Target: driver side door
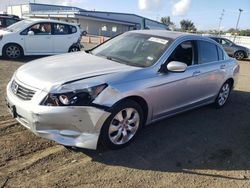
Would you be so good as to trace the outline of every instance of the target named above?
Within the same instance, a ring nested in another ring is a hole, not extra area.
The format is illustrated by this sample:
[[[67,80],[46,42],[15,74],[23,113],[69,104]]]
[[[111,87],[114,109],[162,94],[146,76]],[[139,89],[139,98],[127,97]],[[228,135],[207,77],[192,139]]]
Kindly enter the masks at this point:
[[[197,64],[197,58],[196,41],[184,41],[176,47],[170,56],[166,61],[165,66],[172,61],[177,61],[181,62],[186,63],[188,67],[185,72],[176,72],[158,73],[158,74],[153,83],[151,97],[152,95],[153,113],[153,119],[159,119],[185,110],[185,109],[194,107],[199,102],[201,98],[200,84],[198,78],[200,74],[199,66]]]
[[[234,54],[233,43],[230,41],[226,39],[222,38],[220,40],[220,44],[222,45],[224,49],[227,53],[228,55],[233,56]]]
[[[25,30],[26,31],[21,33],[23,33],[22,39],[23,37],[25,48],[25,50],[27,54],[37,54],[35,55],[44,54],[52,54],[54,53],[53,40],[53,35],[51,35],[51,24],[49,23],[39,23],[32,25],[32,26]],[[34,35],[28,35],[29,30],[30,31],[33,31]]]

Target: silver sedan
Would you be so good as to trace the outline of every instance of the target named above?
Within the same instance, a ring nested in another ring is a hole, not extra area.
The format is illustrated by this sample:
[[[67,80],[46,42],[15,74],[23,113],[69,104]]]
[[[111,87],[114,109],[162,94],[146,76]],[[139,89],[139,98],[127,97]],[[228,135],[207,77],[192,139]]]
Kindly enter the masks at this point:
[[[146,31],[133,31],[122,34],[89,51],[48,57],[25,64],[16,71],[7,87],[7,104],[11,113],[16,120],[36,134],[64,145],[84,148],[95,149],[101,143],[113,149],[124,147],[134,140],[143,126],[191,109],[212,103],[218,108],[225,105],[233,88],[237,82],[239,67],[238,63],[233,59],[228,57],[220,45],[208,38],[188,34],[165,31],[144,30]]]

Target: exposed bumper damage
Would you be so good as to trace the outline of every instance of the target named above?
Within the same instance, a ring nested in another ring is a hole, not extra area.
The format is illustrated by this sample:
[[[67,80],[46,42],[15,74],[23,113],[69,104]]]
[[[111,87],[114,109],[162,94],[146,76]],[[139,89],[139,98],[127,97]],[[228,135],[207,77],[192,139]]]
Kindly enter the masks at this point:
[[[46,93],[41,91],[36,94],[31,101],[22,101],[11,92],[10,83],[7,88],[7,101],[10,106],[15,106],[16,115],[16,119],[24,126],[33,132],[37,135],[42,137],[48,139],[52,140],[64,145],[68,146],[72,146],[90,149],[96,149],[101,129],[103,124],[110,114],[110,113],[98,108],[94,107],[62,107],[42,106],[33,102],[38,100],[36,99],[45,97]]]

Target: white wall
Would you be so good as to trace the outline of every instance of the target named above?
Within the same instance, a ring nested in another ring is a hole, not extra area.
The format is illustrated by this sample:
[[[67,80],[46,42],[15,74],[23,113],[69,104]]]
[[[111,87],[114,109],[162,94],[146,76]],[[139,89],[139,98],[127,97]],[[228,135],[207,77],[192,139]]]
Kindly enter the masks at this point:
[[[12,6],[8,6],[7,9],[7,13],[10,14],[16,15],[20,17],[21,19],[22,17],[23,16],[21,15],[26,14],[30,12],[30,8],[29,5],[14,5]]]
[[[103,21],[96,21],[85,19],[79,19],[79,22],[82,27],[85,28],[88,33],[88,34],[95,35],[106,36],[110,36],[112,37],[124,32],[128,31],[129,29],[129,27],[124,25],[113,23],[111,23]],[[107,31],[103,31],[102,28],[104,26],[106,26]],[[114,27],[116,28],[116,32],[111,29]]]

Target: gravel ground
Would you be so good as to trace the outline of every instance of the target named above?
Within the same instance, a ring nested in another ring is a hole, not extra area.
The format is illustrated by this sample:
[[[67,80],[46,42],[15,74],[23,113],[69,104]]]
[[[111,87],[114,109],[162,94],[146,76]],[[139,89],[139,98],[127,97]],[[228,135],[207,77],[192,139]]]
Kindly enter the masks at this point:
[[[0,187],[124,187],[246,187],[250,187],[250,72],[250,61],[240,61],[241,68],[238,86],[234,90],[228,103],[222,110],[215,109],[210,106],[203,107],[159,122],[144,128],[134,143],[124,149],[115,151],[103,150],[92,151],[88,150],[69,150],[62,146],[38,137],[21,126],[7,114],[4,99],[6,85],[16,69],[26,62],[39,57],[31,57],[18,61],[9,61],[0,59]]]

